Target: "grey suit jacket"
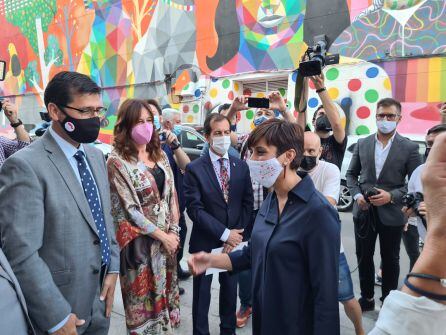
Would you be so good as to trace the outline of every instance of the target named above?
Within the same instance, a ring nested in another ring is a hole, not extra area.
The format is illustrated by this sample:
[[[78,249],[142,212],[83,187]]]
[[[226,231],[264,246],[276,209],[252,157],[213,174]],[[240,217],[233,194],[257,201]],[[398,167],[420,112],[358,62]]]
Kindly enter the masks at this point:
[[[0,250],[0,319],[0,332],[3,334],[12,334],[16,335],[35,334],[33,327],[29,318],[25,300],[18,282],[1,248]]]
[[[87,201],[82,188],[64,154],[49,132],[46,132],[43,137],[12,156],[5,162],[0,171],[0,227],[1,245],[20,284],[27,303],[30,317],[38,334],[47,331],[58,324],[70,313],[74,313],[88,325],[91,319],[93,302],[100,285],[101,253],[97,230]],[[111,262],[108,271],[119,271],[119,252],[115,237],[112,218],[107,171],[103,154],[92,146],[85,145],[86,156],[100,193],[111,250]]]
[[[359,140],[355,148],[346,176],[347,184],[353,197],[359,193],[363,193],[373,187],[383,189],[391,193],[393,197],[393,202],[383,206],[377,207],[378,214],[380,219],[383,224],[391,226],[397,226],[404,225],[405,219],[401,210],[402,206],[402,198],[407,192],[407,181],[406,177],[410,177],[413,171],[422,163],[417,144],[397,133],[392,144],[387,158],[380,174],[376,179],[375,160],[375,134],[369,136],[363,139]],[[361,211],[356,201],[353,208],[353,216],[357,219]]]

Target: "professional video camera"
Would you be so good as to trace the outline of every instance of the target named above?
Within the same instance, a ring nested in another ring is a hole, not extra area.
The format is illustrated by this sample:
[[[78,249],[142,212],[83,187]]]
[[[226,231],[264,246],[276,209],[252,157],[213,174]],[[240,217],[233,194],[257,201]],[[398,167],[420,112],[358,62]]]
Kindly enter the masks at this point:
[[[405,206],[409,209],[413,209],[416,214],[421,218],[422,222],[426,229],[426,222],[424,216],[422,216],[419,212],[419,207],[420,203],[424,201],[424,196],[422,193],[418,192],[414,192],[412,193],[407,193],[407,194],[403,196],[402,201],[403,205]]]
[[[308,56],[308,60],[300,62],[298,71],[301,76],[306,77],[318,75],[322,74],[322,70],[326,65],[339,64],[339,54],[327,55],[327,43],[325,35],[315,36],[313,46],[308,47],[306,54]]]

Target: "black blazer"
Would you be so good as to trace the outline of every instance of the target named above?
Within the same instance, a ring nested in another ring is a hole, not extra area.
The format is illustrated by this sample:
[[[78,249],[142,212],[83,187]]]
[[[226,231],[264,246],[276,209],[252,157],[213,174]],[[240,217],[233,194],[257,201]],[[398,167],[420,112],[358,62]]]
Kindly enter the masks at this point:
[[[209,154],[207,154],[188,164],[184,177],[184,193],[187,213],[193,223],[190,241],[189,253],[193,253],[203,251],[210,252],[212,248],[217,248],[222,246],[220,239],[226,228],[231,229],[241,229],[246,227],[251,220],[253,205],[253,196],[252,185],[247,164],[238,158],[229,157],[230,165],[229,200],[227,204],[224,199],[223,194],[213,167]]]
[[[370,188],[375,187],[386,190],[392,194],[394,202],[383,206],[377,207],[378,214],[383,224],[391,226],[399,226],[405,224],[405,219],[401,210],[402,206],[402,198],[407,192],[407,180],[415,169],[422,163],[417,144],[397,133],[392,144],[380,175],[376,179],[375,160],[375,134],[369,136],[363,139],[359,140],[355,148],[346,177],[348,187],[352,196],[357,194],[366,192]],[[353,209],[353,214],[356,219],[361,211],[355,201]]]

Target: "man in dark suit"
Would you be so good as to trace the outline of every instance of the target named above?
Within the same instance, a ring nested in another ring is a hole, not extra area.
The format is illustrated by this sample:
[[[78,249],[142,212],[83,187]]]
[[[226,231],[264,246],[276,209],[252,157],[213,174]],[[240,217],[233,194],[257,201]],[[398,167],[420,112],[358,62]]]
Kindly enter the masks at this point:
[[[396,133],[397,124],[401,121],[401,104],[393,99],[387,98],[378,102],[376,115],[378,132],[364,139],[358,141],[346,176],[349,189],[355,200],[353,211],[355,226],[356,252],[358,260],[361,291],[360,305],[363,311],[374,310],[374,266],[373,257],[376,239],[379,234],[382,263],[382,302],[386,298],[390,291],[397,289],[399,276],[399,253],[405,218],[401,211],[402,205],[402,198],[407,192],[406,178],[421,164],[421,158],[418,151],[418,145]]]
[[[252,186],[248,167],[246,163],[237,158],[230,157],[227,152],[231,143],[230,136],[230,123],[226,116],[218,114],[211,114],[204,123],[204,133],[210,145],[209,154],[201,157],[187,166],[184,181],[184,190],[187,212],[193,223],[193,227],[190,240],[190,254],[202,251],[209,252],[215,248],[223,247],[225,252],[229,252],[241,242],[243,237],[243,230],[251,219],[253,203]],[[235,334],[236,318],[237,277],[225,272],[219,275],[220,289],[220,303],[219,307],[221,323],[220,328],[220,334]],[[202,275],[194,278],[193,287],[193,335],[209,335],[208,316],[212,276]]]

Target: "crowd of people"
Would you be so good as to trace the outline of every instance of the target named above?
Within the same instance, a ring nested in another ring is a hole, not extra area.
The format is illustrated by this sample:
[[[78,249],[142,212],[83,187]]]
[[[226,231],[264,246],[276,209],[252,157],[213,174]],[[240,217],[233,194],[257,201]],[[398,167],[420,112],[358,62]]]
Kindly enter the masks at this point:
[[[119,276],[128,334],[174,334],[181,322],[180,297],[184,292],[179,283],[193,274],[192,335],[208,335],[212,274],[218,272],[220,334],[231,335],[246,325],[252,315],[252,334],[340,334],[339,303],[343,305],[357,335],[365,334],[361,313],[375,309],[375,267],[373,259],[377,237],[380,243],[382,279],[381,312],[372,334],[443,334],[446,321],[446,268],[443,259],[446,255],[446,212],[443,204],[446,199],[446,123],[427,130],[425,164],[416,145],[396,131],[402,116],[401,103],[389,97],[378,102],[376,113],[377,132],[358,141],[347,174],[347,184],[355,201],[353,211],[355,238],[360,284],[360,298],[356,301],[350,269],[341,240],[341,220],[336,208],[339,197],[341,180],[340,171],[347,143],[347,137],[336,105],[326,91],[323,74],[302,80],[302,94],[297,98],[295,118],[278,91],[269,94],[270,107],[255,110],[253,131],[246,134],[237,133],[237,113],[248,109],[246,96],[236,97],[231,104],[224,104],[206,118],[203,129],[206,142],[201,157],[191,162],[180,143],[181,113],[171,108],[162,109],[157,100],[128,99],[120,105],[114,130],[113,149],[107,160],[101,152],[90,145],[99,135],[101,117],[105,114],[100,87],[87,76],[74,72],[62,72],[55,75],[45,89],[44,100],[51,124],[43,136],[32,143],[12,103],[3,100],[3,109],[16,133],[17,141],[0,139],[0,334],[108,334],[116,283]],[[311,125],[306,125],[308,80],[312,80],[322,104],[313,115]],[[398,291],[400,245],[403,240],[410,259],[410,273],[406,276],[402,291]],[[192,223],[189,245],[188,271],[181,266],[187,233],[186,213]],[[425,242],[420,255],[419,237]],[[237,311],[237,295],[241,305]],[[446,103],[441,112],[446,114]]]

